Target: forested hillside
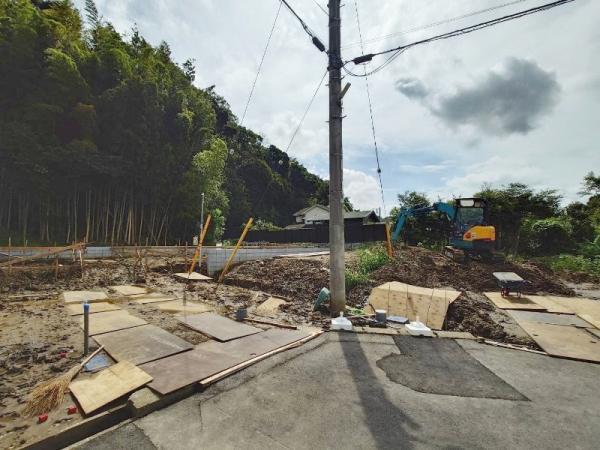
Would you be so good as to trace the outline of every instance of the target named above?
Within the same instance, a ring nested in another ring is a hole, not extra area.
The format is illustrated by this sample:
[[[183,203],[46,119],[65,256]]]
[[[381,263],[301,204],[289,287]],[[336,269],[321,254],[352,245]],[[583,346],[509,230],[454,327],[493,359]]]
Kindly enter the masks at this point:
[[[171,59],[168,43],[153,47],[134,29],[126,41],[110,24],[102,21],[92,1],[88,0],[84,19],[69,1],[0,0],[0,242],[11,236],[13,243],[58,243],[84,239],[95,242],[152,244],[190,240],[198,227],[202,191],[206,196],[205,208],[216,220],[218,236],[224,226],[237,229],[250,215],[278,225],[289,223],[293,212],[313,202],[327,203],[327,184],[274,146],[266,147],[259,135],[241,126],[225,101],[212,86],[204,90],[193,86],[196,68],[190,59],[180,66]]]

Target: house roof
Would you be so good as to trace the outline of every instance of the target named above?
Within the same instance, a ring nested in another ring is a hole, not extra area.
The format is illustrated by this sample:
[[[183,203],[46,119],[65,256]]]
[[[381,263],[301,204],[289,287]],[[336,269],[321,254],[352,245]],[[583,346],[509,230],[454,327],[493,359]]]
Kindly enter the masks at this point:
[[[377,215],[375,213],[372,209],[368,211],[348,211],[344,212],[344,218],[347,219],[363,219],[373,214]]]
[[[329,208],[325,206],[317,204],[318,205],[314,205],[306,207],[294,213],[293,216],[304,215],[307,211],[316,207],[318,207],[327,211],[329,211]]]

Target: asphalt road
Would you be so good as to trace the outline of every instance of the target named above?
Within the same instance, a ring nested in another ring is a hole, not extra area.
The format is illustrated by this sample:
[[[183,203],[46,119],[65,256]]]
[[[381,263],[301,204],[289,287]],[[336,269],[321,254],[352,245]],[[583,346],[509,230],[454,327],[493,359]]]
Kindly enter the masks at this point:
[[[203,392],[138,420],[100,434],[75,446],[78,450],[129,449],[245,449],[424,448],[525,448],[530,449],[597,448],[600,440],[600,366],[489,346],[470,341],[395,339],[387,336],[327,333],[302,347],[276,356],[220,382]]]

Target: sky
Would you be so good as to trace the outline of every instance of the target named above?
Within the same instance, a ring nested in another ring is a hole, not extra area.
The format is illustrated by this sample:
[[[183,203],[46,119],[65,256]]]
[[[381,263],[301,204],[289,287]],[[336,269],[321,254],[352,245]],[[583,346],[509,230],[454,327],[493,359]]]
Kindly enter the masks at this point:
[[[381,165],[386,212],[397,203],[397,194],[408,190],[426,193],[433,200],[474,195],[485,183],[497,187],[513,182],[523,182],[537,189],[558,189],[566,203],[580,199],[581,180],[590,171],[600,172],[600,26],[600,1],[578,0],[563,6],[466,35],[409,49],[382,70],[368,78]],[[279,4],[278,0],[96,0],[100,15],[127,37],[135,25],[153,46],[166,40],[177,63],[195,59],[197,87],[213,86],[229,103],[234,113],[241,119]],[[366,53],[379,51],[550,2],[546,0],[453,0],[346,0],[342,9],[342,56],[345,61],[361,54],[356,4]],[[295,18],[284,6],[279,12],[274,32],[243,124],[263,136],[266,143],[285,149],[327,67],[326,55],[315,48]],[[345,76],[351,86],[344,99],[343,145],[344,153],[344,192],[359,209],[383,208],[378,179],[365,78]],[[326,82],[321,87],[288,153],[322,178],[328,179],[328,96]],[[326,0],[289,0],[290,4],[327,46],[327,29]],[[386,57],[380,56],[366,66],[367,70],[377,67]],[[514,4],[480,14],[469,14],[508,3]],[[348,65],[354,73],[362,73],[364,67]],[[85,0],[74,0],[81,10]]]

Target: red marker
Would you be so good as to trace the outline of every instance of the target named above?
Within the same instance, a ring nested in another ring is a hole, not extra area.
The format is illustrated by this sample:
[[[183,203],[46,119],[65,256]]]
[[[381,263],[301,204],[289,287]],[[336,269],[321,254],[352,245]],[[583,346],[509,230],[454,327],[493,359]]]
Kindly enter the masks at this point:
[[[42,423],[48,420],[48,414],[42,414],[38,416],[38,423]]]
[[[67,411],[69,415],[71,414],[75,414],[77,411],[77,406],[73,405],[72,405],[68,407]]]

